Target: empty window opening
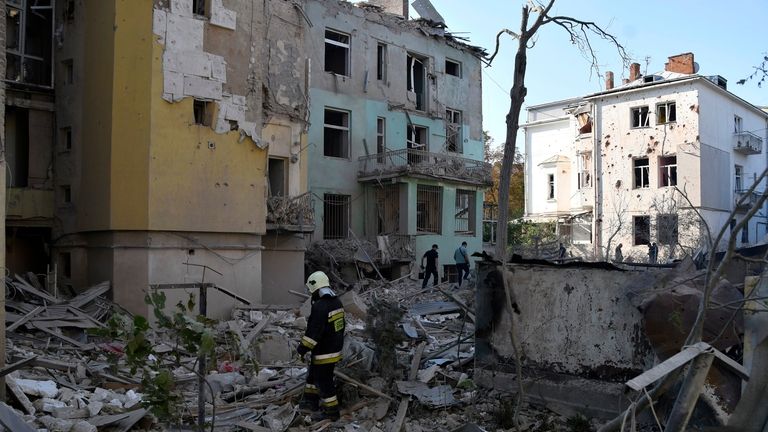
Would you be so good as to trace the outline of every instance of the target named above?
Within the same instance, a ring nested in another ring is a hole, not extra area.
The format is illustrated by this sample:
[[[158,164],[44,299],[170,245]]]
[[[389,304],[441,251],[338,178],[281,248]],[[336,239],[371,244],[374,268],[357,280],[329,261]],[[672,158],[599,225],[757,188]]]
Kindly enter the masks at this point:
[[[326,108],[324,114],[324,156],[342,158],[349,158],[349,112],[331,109]]]
[[[325,71],[345,76],[349,76],[350,50],[350,35],[326,29],[325,34]]]
[[[591,177],[590,170],[592,154],[591,152],[583,152],[578,154],[577,160],[578,168],[577,179],[578,185],[578,189],[587,188],[591,187]]]
[[[475,191],[464,190],[456,189],[455,216],[455,234],[468,235],[474,235],[476,223],[476,213],[475,209],[476,195]]]
[[[192,8],[193,14],[201,16],[206,16],[206,2],[209,0],[192,0]]]
[[[62,199],[62,203],[67,204],[72,202],[71,187],[72,186],[66,185],[62,186],[61,187]]]
[[[460,78],[462,72],[461,63],[449,59],[445,59],[445,73]]]
[[[376,221],[377,231],[377,235],[387,235],[397,233],[399,229],[400,220],[399,219],[400,207],[399,184],[390,184],[375,188]]]
[[[659,158],[659,187],[676,186],[677,184],[677,169],[676,156],[663,156]]]
[[[65,7],[64,14],[65,18],[70,21],[75,19],[75,0],[67,0]]]
[[[673,102],[668,102],[657,105],[657,124],[664,124],[669,123],[676,122],[676,104]]]
[[[678,214],[659,214],[657,217],[657,229],[658,243],[665,245],[676,245],[678,242]]]
[[[213,120],[213,102],[195,99],[193,105],[194,123],[198,125],[211,127]]]
[[[744,190],[744,186],[743,181],[744,177],[743,166],[737,165],[735,165],[735,179],[734,185],[735,191],[740,192]]]
[[[287,163],[285,159],[279,158],[274,158],[270,157],[268,163],[268,170],[269,192],[271,197],[286,196],[287,194]]]
[[[64,84],[72,84],[74,81],[74,67],[72,59],[68,59],[63,61],[62,62],[64,78]]]
[[[586,134],[592,132],[592,120],[591,113],[587,112],[581,112],[575,116],[579,126],[578,130],[580,134]]]
[[[377,80],[386,81],[387,63],[387,45],[380,43],[377,46]]]
[[[29,129],[30,125],[29,120],[29,110],[12,106],[6,106],[5,129],[6,156],[7,169],[5,173],[8,187],[27,187],[29,180],[29,152],[30,142]]]
[[[634,188],[649,188],[649,158],[639,158],[633,160],[634,174]]]
[[[381,164],[385,163],[386,143],[386,119],[383,117],[377,117],[377,134],[376,138],[377,152],[377,163]]]
[[[347,237],[349,228],[350,212],[350,195],[324,194],[323,234],[323,239],[341,239]]]
[[[64,277],[71,278],[72,276],[72,258],[70,252],[63,252],[59,254],[59,260],[61,268],[61,273]]]
[[[72,131],[71,127],[65,127],[60,129],[61,145],[61,149],[68,151],[72,149]]]
[[[633,216],[633,235],[634,245],[646,245],[650,243],[650,216]]]
[[[555,198],[555,178],[554,174],[547,174],[547,199],[550,200],[554,200]]]
[[[743,132],[743,121],[741,117],[736,115],[734,117],[734,133],[739,133]]]
[[[461,111],[450,109],[446,109],[446,150],[451,152],[463,153],[462,123],[462,115]]]
[[[53,15],[53,0],[16,0],[7,2],[6,9],[6,79],[10,81],[47,87],[52,87],[52,71],[54,22]]]
[[[427,138],[428,134],[428,129],[425,127],[414,125],[409,125],[407,128],[407,138],[408,164],[417,164],[426,160],[426,152],[428,148]]]
[[[741,231],[741,243],[749,243],[749,223],[745,223]]]
[[[442,188],[438,186],[417,185],[417,232],[426,233],[441,234],[442,208]]]
[[[423,57],[419,57],[409,53],[407,56],[407,90],[413,94],[415,106],[415,109],[422,111],[426,110],[426,74],[427,70],[426,65],[427,59]]]
[[[647,105],[642,107],[631,108],[631,128],[649,127],[649,109]]]

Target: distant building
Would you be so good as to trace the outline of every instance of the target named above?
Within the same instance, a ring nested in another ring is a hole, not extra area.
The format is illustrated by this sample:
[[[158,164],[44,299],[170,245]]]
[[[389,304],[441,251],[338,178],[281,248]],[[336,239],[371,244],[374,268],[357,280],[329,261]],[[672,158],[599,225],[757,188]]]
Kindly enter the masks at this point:
[[[483,189],[490,183],[490,166],[483,162],[481,83],[481,50],[459,41],[446,32],[443,23],[424,20],[407,20],[408,1],[378,1],[379,6],[332,1],[306,2],[306,15],[313,25],[308,32],[308,50],[311,63],[309,147],[309,186],[315,198],[315,240],[344,239],[352,235],[376,242],[376,236],[387,236],[394,260],[410,261],[430,248],[433,243],[440,245],[442,273],[453,266],[453,250],[464,240],[472,251],[482,248]]]
[[[636,261],[647,261],[648,244],[658,243],[660,262],[694,253],[706,244],[699,213],[715,237],[721,226],[735,226],[767,186],[762,181],[751,195],[746,191],[768,164],[765,142],[768,135],[768,113],[729,92],[724,77],[698,75],[693,53],[671,56],[663,72],[641,76],[638,63],[631,65],[629,81],[614,87],[613,73],[607,72],[605,91],[582,97],[533,106],[528,109],[528,122],[524,125],[526,162],[526,217],[535,220],[556,220],[560,237],[568,241],[572,253],[597,258],[612,256],[612,249],[622,242],[624,257]],[[768,213],[764,207],[750,219],[738,236],[738,246],[763,241],[768,231]],[[729,221],[729,215],[735,208],[737,213]]]

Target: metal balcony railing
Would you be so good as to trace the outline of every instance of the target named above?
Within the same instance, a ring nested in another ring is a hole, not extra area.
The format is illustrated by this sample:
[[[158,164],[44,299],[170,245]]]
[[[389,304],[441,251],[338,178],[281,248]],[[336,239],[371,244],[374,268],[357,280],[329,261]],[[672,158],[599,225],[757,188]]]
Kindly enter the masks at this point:
[[[280,196],[274,197],[267,198],[267,223],[288,229],[306,227],[310,230],[314,228],[314,211],[311,194],[309,192],[293,197],[284,197]]]
[[[460,182],[481,185],[492,185],[491,172],[491,165],[485,162],[442,153],[433,153],[425,151],[412,149],[402,149],[360,157],[358,177],[359,181],[375,180],[381,176],[420,175],[442,179],[449,179]]]
[[[762,146],[763,142],[762,138],[750,132],[744,131],[746,132],[738,132],[734,134],[734,151],[745,155],[760,154],[762,151]]]
[[[757,191],[752,191],[751,194],[747,188],[743,190],[738,190],[734,191],[734,204],[737,209],[744,210],[748,210],[756,204],[760,197],[764,193]]]

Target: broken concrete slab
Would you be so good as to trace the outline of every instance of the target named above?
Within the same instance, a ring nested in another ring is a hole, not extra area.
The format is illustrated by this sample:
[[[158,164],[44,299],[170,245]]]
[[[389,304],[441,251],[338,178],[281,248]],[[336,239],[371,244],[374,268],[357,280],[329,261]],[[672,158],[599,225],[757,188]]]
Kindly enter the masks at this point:
[[[12,432],[36,432],[34,428],[24,421],[18,413],[10,407],[4,403],[0,401],[0,423],[3,427]]]
[[[407,381],[396,381],[397,387],[400,393],[414,396],[418,399],[420,403],[432,408],[438,408],[451,406],[459,403],[453,396],[453,389],[447,385],[442,385],[431,388],[427,385],[421,382]]]
[[[362,320],[365,320],[367,317],[367,307],[362,299],[353,291],[349,291],[339,297],[345,310],[345,313],[349,313]]]

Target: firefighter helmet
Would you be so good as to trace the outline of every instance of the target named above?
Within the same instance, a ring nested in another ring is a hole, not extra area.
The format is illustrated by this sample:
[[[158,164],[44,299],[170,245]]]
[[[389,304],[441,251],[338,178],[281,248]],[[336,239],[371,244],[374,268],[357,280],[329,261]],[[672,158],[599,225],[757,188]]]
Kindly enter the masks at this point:
[[[324,272],[320,271],[316,271],[309,276],[306,283],[307,288],[311,294],[321,288],[330,286],[328,276]]]

